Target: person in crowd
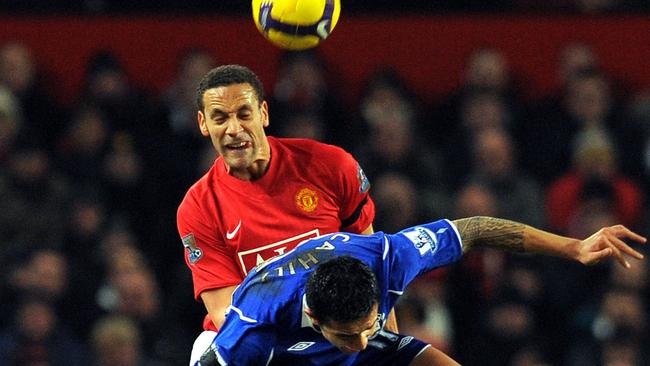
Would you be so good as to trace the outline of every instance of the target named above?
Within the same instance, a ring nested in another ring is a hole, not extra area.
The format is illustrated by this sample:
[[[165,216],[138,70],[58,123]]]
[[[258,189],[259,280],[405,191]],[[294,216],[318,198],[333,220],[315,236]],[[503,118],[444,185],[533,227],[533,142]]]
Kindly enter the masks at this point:
[[[32,50],[28,44],[19,40],[11,40],[0,45],[0,85],[8,88],[18,101],[18,107],[22,115],[22,129],[25,135],[29,137],[32,142],[42,145],[45,150],[49,151],[53,148],[59,134],[63,128],[65,108],[57,102],[51,94],[52,88],[47,79],[47,75],[44,75]]]

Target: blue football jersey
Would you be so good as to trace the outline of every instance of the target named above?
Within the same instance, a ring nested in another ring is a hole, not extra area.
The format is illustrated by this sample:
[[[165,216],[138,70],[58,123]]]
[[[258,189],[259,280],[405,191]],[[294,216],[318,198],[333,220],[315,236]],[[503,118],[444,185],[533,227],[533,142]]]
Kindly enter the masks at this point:
[[[251,271],[235,292],[224,324],[211,346],[221,365],[355,365],[361,354],[381,348],[381,344],[371,339],[366,350],[352,355],[344,353],[327,341],[304,313],[306,307],[304,287],[311,272],[321,263],[333,257],[347,255],[357,258],[367,264],[376,275],[380,290],[379,321],[382,331],[386,318],[397,300],[409,284],[419,275],[458,260],[462,255],[462,244],[456,228],[448,219],[409,228],[394,234],[376,233],[368,236],[345,233],[334,233],[306,241],[288,253],[263,263]]]

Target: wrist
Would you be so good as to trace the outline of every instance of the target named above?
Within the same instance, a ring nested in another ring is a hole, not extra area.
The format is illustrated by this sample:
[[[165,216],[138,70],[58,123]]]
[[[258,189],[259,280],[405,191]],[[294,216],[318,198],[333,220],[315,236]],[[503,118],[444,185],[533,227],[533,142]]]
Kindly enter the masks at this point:
[[[567,243],[564,246],[562,255],[566,258],[572,260],[580,262],[580,255],[581,251],[580,250],[582,241],[577,239],[569,239]]]

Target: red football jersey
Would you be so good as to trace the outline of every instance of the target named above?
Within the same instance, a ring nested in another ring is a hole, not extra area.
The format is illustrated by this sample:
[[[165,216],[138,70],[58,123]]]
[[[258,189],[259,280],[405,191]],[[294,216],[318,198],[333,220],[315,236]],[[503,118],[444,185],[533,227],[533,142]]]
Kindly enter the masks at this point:
[[[240,180],[228,174],[223,160],[220,156],[209,171],[190,188],[178,209],[177,218],[178,231],[185,247],[185,260],[192,272],[195,296],[198,300],[202,291],[239,284],[252,268],[263,261],[290,250],[305,239],[337,231],[361,232],[371,225],[375,214],[375,206],[368,193],[369,183],[359,164],[349,153],[338,147],[304,139],[289,139],[269,137],[271,160],[266,174],[260,179],[253,181]],[[205,330],[216,330],[214,326],[206,315]]]

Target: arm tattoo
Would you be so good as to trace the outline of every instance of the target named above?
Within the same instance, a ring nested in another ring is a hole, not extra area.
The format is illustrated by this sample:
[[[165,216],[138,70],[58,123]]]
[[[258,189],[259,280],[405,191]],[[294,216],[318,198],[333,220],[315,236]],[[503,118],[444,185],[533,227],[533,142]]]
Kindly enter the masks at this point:
[[[524,233],[525,225],[520,223],[508,220],[482,216],[476,216],[474,217],[454,220],[463,241],[464,251],[466,252],[474,246],[483,246],[500,248],[520,252],[524,252]]]

